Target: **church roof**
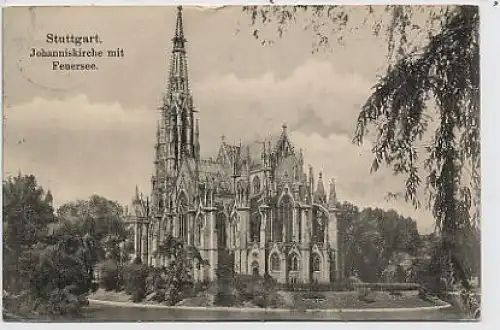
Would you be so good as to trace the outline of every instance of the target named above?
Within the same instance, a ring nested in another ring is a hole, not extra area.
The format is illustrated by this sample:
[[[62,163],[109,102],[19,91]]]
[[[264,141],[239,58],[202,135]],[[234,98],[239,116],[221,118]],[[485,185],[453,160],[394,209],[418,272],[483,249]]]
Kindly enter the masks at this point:
[[[273,151],[275,150],[277,144],[280,139],[280,135],[271,135],[261,139],[254,139],[241,144],[241,159],[246,159],[249,155],[251,160],[250,167],[251,170],[260,168],[263,164],[262,158],[263,146],[264,141],[266,143],[266,151],[270,145]],[[234,159],[233,157],[238,155],[239,150],[240,146],[235,145],[231,145],[225,142],[224,141],[226,149],[232,158],[230,159]]]
[[[211,159],[201,159],[200,161],[199,168],[200,176],[204,173],[211,174],[215,174],[219,173],[224,172],[224,169],[222,165]]]

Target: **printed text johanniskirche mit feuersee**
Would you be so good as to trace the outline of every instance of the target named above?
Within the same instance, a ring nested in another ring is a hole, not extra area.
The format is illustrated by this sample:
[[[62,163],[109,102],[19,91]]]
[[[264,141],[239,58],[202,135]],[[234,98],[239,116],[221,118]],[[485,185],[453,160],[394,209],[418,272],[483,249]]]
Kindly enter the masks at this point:
[[[97,65],[89,60],[105,57],[124,57],[124,52],[122,48],[116,48],[103,50],[97,47],[102,44],[102,40],[98,34],[90,35],[58,34],[54,33],[46,33],[45,43],[49,45],[48,47],[41,47],[39,48],[31,47],[29,56],[32,58],[59,58],[56,60],[52,61],[51,69],[56,71],[79,70],[98,70]],[[82,63],[77,63],[74,59],[82,59]]]

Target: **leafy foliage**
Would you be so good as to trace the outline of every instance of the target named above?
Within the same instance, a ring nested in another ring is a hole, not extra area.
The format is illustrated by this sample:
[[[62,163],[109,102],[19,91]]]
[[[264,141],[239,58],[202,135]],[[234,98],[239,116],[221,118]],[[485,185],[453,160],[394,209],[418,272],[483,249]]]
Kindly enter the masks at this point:
[[[438,124],[431,146],[426,148],[425,168],[428,173],[426,186],[437,227],[441,230],[443,249],[441,258],[449,259],[464,286],[468,286],[458,246],[460,233],[474,220],[478,220],[480,190],[479,95],[479,75],[478,12],[476,7],[460,6],[448,11],[440,33],[430,38],[420,54],[402,56],[375,87],[374,92],[364,106],[359,116],[355,141],[362,143],[368,124],[375,124],[377,131],[377,139],[373,150],[375,157],[372,170],[377,170],[381,162],[393,167],[395,174],[407,174],[405,197],[419,207],[418,188],[421,182],[418,163],[419,155],[416,145],[423,137],[427,130],[430,118],[437,118]],[[433,114],[427,102],[431,98],[435,101],[437,114]]]
[[[100,272],[100,285],[107,291],[113,290],[118,291],[121,289],[122,283],[122,273],[121,275],[122,270],[118,264],[113,260],[107,260],[100,264],[98,268]]]
[[[82,235],[89,234],[96,241],[96,251],[98,255],[98,260],[111,259],[118,261],[127,261],[125,260],[120,260],[126,256],[120,247],[124,241],[130,236],[124,222],[123,209],[117,202],[112,201],[100,196],[94,195],[87,201],[81,200],[64,204],[57,211],[58,215],[62,222],[70,224],[74,227],[74,231]]]
[[[222,283],[225,286],[222,288],[218,288],[214,303],[219,306],[240,306],[246,303],[250,303],[255,306],[263,308],[276,308],[279,304],[281,299],[277,291],[277,281],[268,275],[263,277],[259,275],[253,275],[236,275],[229,277]]]
[[[372,150],[375,157],[371,169],[376,172],[382,164],[392,168],[395,174],[406,176],[404,191],[401,195],[416,207],[422,206],[420,190],[423,182],[428,200],[427,206],[432,209],[441,236],[440,241],[442,245],[440,258],[453,264],[455,277],[467,288],[466,263],[460,243],[462,237],[467,236],[471,226],[477,227],[480,215],[480,148],[479,67],[479,14],[477,6],[407,6],[393,5],[382,7],[366,6],[366,16],[363,23],[349,29],[350,15],[354,13],[353,7],[331,6],[248,6],[243,9],[250,14],[253,23],[260,22],[264,25],[274,21],[280,37],[290,23],[296,23],[301,15],[305,15],[308,27],[312,29],[320,47],[329,44],[329,35],[336,35],[342,42],[342,32],[353,32],[370,21],[374,35],[385,34],[388,47],[387,70],[374,87],[372,94],[361,109],[357,123],[354,142],[362,144],[370,127],[374,127],[375,142]],[[427,147],[421,148],[428,136],[430,140]],[[253,35],[259,39],[259,32],[256,28]]]
[[[89,202],[68,203],[59,209],[59,217],[55,216],[52,204],[53,197],[50,192],[45,193],[42,187],[37,184],[34,176],[30,175],[24,176],[20,175],[14,178],[10,178],[3,183],[3,215],[4,289],[11,297],[16,296],[16,312],[36,313],[53,317],[70,314],[76,316],[87,301],[86,297],[89,291],[97,289],[94,283],[94,270],[96,263],[107,255],[112,259],[117,259],[117,254],[113,252],[117,245],[127,234],[120,217],[121,208],[118,204],[94,195]],[[107,283],[109,287],[116,276]],[[115,281],[114,286],[121,285]]]
[[[149,273],[149,269],[146,265],[133,263],[125,266],[124,265],[123,272],[124,287],[126,293],[132,295],[132,300],[135,302],[140,302],[145,298],[146,294],[146,279]]]
[[[30,303],[32,309],[42,314],[55,315],[77,315],[85,300],[80,299],[91,289],[92,277],[87,271],[87,267],[84,256],[88,248],[81,237],[66,235],[50,238],[48,243],[39,243],[35,249],[25,251],[20,260],[20,270],[19,277],[24,286],[22,293],[24,300]],[[52,238],[55,242],[50,242]]]
[[[202,257],[198,249],[190,246],[184,246],[183,242],[171,235],[168,235],[155,253],[158,256],[165,257],[168,261],[168,266],[163,268],[160,273],[161,278],[164,283],[165,293],[165,302],[170,305],[174,305],[181,301],[193,288],[194,281],[192,276],[194,265],[204,265],[208,263]]]
[[[2,211],[3,237],[3,285],[4,289],[17,291],[19,288],[18,276],[19,270],[19,259],[24,251],[31,248],[48,234],[48,226],[56,221],[50,201],[51,197],[50,192],[46,193],[42,187],[38,185],[33,175],[23,176],[20,174],[16,177],[10,178],[3,182],[3,207]]]
[[[376,37],[382,36],[386,37],[388,57],[392,59],[415,49],[415,40],[420,40],[424,36],[435,33],[448,7],[442,6],[407,6],[397,5],[373,6],[311,5],[282,5],[278,6],[244,6],[243,10],[250,18],[252,25],[257,27],[251,33],[256,39],[260,40],[262,45],[274,45],[274,39],[263,35],[260,29],[266,25],[271,26],[276,30],[276,34],[281,38],[295,25],[300,25],[303,29],[311,32],[313,53],[321,50],[325,50],[333,44],[343,46],[348,42],[346,36],[358,32],[363,28],[369,28]],[[427,17],[427,20],[421,20],[422,17]]]
[[[379,282],[383,272],[390,262],[395,262],[397,256],[401,253],[411,255],[415,255],[422,243],[414,220],[400,216],[393,210],[386,211],[379,209],[366,208],[361,211],[349,202],[345,202],[339,206],[339,226],[341,246],[345,254],[345,260],[341,261],[345,265],[347,273],[343,274],[348,277],[357,274],[364,282]]]

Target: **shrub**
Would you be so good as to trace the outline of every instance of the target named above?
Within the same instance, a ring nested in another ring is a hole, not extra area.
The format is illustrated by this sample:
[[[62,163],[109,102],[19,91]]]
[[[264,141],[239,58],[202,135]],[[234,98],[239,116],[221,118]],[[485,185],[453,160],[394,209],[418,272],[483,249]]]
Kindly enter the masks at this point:
[[[268,301],[269,293],[266,289],[263,283],[259,281],[256,281],[253,286],[253,295],[252,300],[251,300],[254,305],[262,308],[266,308],[268,305]]]
[[[374,291],[400,291],[417,290],[420,288],[420,284],[416,283],[356,283],[355,285],[354,283],[354,288],[358,289],[363,288],[368,288]]]
[[[242,301],[247,301],[252,299],[253,298],[255,289],[254,288],[256,284],[255,278],[251,275],[239,275],[234,278],[234,285],[236,290]]]
[[[282,303],[282,299],[275,289],[272,291],[268,292],[267,301],[267,308],[277,308]]]
[[[275,307],[279,306],[279,296],[276,290],[277,284],[275,280],[268,275],[263,276],[247,275],[239,275],[234,278],[234,288],[237,294],[233,297],[225,296],[218,299],[226,299],[226,303],[250,302],[254,305],[262,308]]]
[[[360,287],[358,291],[358,298],[361,302],[362,301],[370,303],[375,301],[375,293],[368,287]]]
[[[331,283],[296,283],[292,285],[290,284],[277,283],[273,278],[273,285],[272,283],[273,288],[278,289],[293,291],[300,291],[298,292],[307,291],[307,292],[312,291],[318,292],[325,291],[343,291],[347,290],[352,291],[356,289],[351,283],[350,287],[348,284],[348,280],[338,281]]]
[[[70,288],[65,288],[63,289],[58,289],[52,290],[46,299],[34,299],[36,300],[28,299],[24,299],[23,303],[26,307],[31,306],[43,315],[48,315],[52,317],[68,316],[77,317],[81,315],[81,307],[88,305],[87,297],[74,294]]]
[[[148,267],[144,265],[140,264],[130,264],[123,268],[123,276],[125,289],[126,293],[132,295],[132,299],[135,303],[143,300],[146,294],[146,279],[148,275]]]
[[[214,305],[219,306],[228,307],[235,306],[239,301],[236,296],[232,293],[224,292],[219,292],[215,295],[214,300]]]
[[[108,260],[99,265],[100,277],[100,286],[107,291],[115,290],[117,291],[121,290],[119,268],[116,262],[112,260]]]
[[[324,295],[312,292],[308,292],[304,294],[302,294],[302,298],[305,299],[309,299],[311,300],[316,299],[320,300],[321,299],[326,299]]]

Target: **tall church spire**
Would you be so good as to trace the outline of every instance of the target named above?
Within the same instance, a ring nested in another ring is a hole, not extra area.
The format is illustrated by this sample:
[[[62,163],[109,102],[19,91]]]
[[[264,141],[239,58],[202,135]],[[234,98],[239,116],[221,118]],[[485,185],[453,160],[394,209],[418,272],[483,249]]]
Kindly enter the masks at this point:
[[[187,60],[186,51],[186,45],[187,41],[184,34],[183,17],[183,13],[182,6],[177,6],[177,18],[174,36],[172,39],[173,46],[171,56],[167,95],[165,99],[165,109],[163,115],[165,122],[167,154],[167,163],[166,167],[170,177],[175,178],[184,158],[196,158],[195,123],[194,110],[192,97],[189,89]]]
[[[176,7],[178,11],[177,14],[177,21],[175,34],[175,38],[179,38],[181,40],[185,39],[184,38],[183,28],[182,13],[182,6],[180,5]]]
[[[179,92],[188,94],[189,89],[187,68],[186,47],[187,40],[184,35],[183,25],[182,6],[177,6],[177,19],[174,37],[172,38],[173,46],[170,68],[169,91],[170,94]]]

